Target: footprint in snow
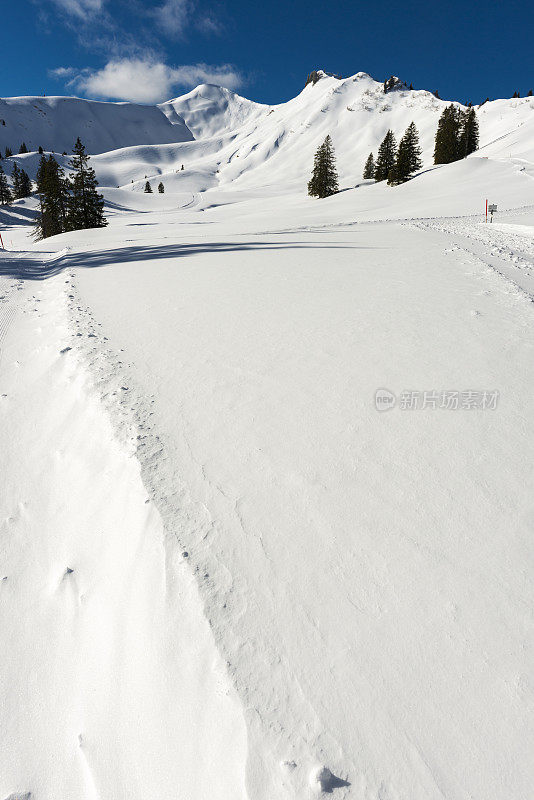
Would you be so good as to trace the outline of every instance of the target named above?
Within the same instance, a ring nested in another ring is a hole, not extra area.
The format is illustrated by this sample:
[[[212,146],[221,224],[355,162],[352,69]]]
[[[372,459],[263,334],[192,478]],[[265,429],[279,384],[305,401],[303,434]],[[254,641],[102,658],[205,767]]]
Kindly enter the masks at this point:
[[[349,782],[333,774],[329,768],[325,766],[320,766],[315,768],[311,771],[310,778],[310,785],[315,791],[329,794],[333,793],[334,789],[351,786]]]

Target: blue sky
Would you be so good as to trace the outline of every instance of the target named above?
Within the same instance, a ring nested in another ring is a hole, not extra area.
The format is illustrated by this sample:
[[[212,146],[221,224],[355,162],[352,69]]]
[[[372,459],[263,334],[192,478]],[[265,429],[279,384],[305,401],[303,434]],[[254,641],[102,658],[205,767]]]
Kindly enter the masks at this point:
[[[183,93],[201,82],[221,83],[259,102],[273,103],[285,101],[302,90],[307,73],[317,67],[346,76],[364,70],[380,81],[394,73],[418,88],[438,89],[442,98],[478,102],[485,98],[508,97],[517,89],[523,95],[534,86],[534,49],[532,43],[534,5],[530,0],[426,2],[420,0],[328,3],[311,0],[248,2],[244,0],[154,0],[17,0],[2,17],[3,67],[0,76],[0,96],[27,94],[73,94],[104,99],[125,99],[148,103],[159,102]]]

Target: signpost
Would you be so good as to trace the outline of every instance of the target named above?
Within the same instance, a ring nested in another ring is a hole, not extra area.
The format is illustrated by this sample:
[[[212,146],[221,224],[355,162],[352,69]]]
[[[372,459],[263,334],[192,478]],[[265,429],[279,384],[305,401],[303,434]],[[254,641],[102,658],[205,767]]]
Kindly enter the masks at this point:
[[[488,200],[486,198],[486,217],[485,221],[487,224],[488,214],[488,210],[490,213],[491,217],[490,222],[494,221],[493,220],[493,213],[497,212],[497,205],[495,204],[488,204]]]

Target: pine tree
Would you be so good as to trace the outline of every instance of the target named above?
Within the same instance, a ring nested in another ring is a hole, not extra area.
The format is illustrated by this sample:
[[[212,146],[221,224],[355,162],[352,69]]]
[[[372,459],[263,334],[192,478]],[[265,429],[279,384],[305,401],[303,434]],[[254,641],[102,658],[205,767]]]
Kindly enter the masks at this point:
[[[363,179],[373,179],[375,172],[375,165],[373,153],[370,153],[364,167],[363,175]]]
[[[404,182],[400,177],[400,173],[399,173],[397,160],[396,158],[395,162],[388,172],[387,180],[387,184],[392,186]]]
[[[17,162],[15,162],[13,167],[12,176],[12,188],[14,199],[21,199],[30,196],[31,192],[31,182],[29,176],[24,170],[19,168]]]
[[[8,158],[12,156],[13,154],[12,150],[8,147],[6,147],[5,150],[5,158]]]
[[[145,193],[152,193],[152,190],[150,182],[147,180],[145,184],[144,194]]]
[[[158,186],[158,192],[160,193],[164,193],[164,185],[161,181]]]
[[[397,146],[393,132],[389,129],[379,148],[375,166],[375,171],[374,176],[376,181],[386,180],[395,163]]]
[[[527,95],[529,97],[533,96],[533,91],[534,90],[530,89]]]
[[[19,149],[19,154],[21,154],[28,153],[28,149],[24,141],[22,143]]]
[[[43,155],[40,160],[36,176],[37,190],[39,205],[38,213],[35,225],[35,236],[39,239],[47,238],[63,232],[67,229],[68,183],[65,179],[63,170],[52,155],[47,158]]]
[[[24,198],[30,196],[32,191],[32,183],[27,173],[22,169],[20,172],[20,181],[19,198]]]
[[[388,183],[392,185],[407,181],[414,173],[421,169],[422,165],[418,131],[413,121],[406,130],[399,144],[396,161],[388,177]]]
[[[444,109],[439,121],[435,139],[434,160],[434,164],[445,164],[454,162],[463,156],[461,149],[462,112],[452,104]]]
[[[338,190],[338,180],[335,165],[335,156],[331,138],[328,134],[324,141],[319,147],[315,154],[313,171],[312,176],[308,184],[308,195],[323,198],[334,195]]]
[[[12,194],[4,171],[2,166],[0,164],[0,205],[8,205],[12,200]]]
[[[43,150],[42,146],[39,146],[38,148],[38,152],[41,156],[42,155],[44,151]]]
[[[84,146],[78,136],[73,151],[73,155],[69,162],[69,166],[72,171],[69,181],[69,189],[71,194],[68,201],[67,230],[87,229],[104,227],[108,224],[103,214],[104,198],[96,190],[98,183],[95,172],[88,164],[90,157],[86,154]]]
[[[20,192],[21,171],[18,166],[17,162],[15,162],[13,167],[12,174],[12,189],[15,200],[21,197]]]
[[[477,150],[479,145],[479,131],[477,118],[474,107],[470,109],[462,114],[461,134],[460,147],[461,157],[466,157]]]

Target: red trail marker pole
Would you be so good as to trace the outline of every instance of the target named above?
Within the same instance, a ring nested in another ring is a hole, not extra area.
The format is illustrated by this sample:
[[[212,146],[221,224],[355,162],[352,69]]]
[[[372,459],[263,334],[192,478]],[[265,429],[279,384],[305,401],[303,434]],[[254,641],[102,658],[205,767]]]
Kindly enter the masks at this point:
[[[485,221],[487,224],[488,207],[488,201],[486,197],[486,216]]]

